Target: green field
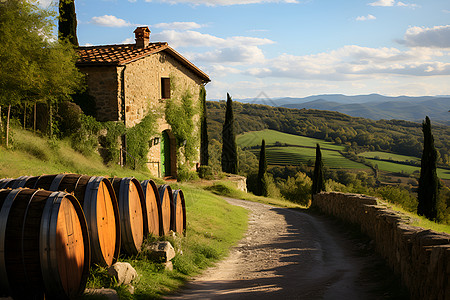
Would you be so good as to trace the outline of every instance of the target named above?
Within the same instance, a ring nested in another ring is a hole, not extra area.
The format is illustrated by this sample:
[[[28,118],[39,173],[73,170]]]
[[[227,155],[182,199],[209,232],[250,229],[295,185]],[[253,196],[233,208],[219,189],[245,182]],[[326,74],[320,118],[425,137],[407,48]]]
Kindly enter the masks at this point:
[[[266,150],[266,156],[269,165],[299,165],[300,163],[305,164],[309,161],[315,161],[315,149],[311,148],[293,147],[268,147]],[[321,150],[324,164],[324,166],[333,169],[370,169],[363,164],[351,161],[340,154],[339,152],[330,150]],[[259,149],[255,149],[251,151],[256,155],[259,156]]]
[[[262,131],[248,132],[237,137],[237,142],[240,147],[248,147],[260,145],[262,139],[265,139],[267,147],[266,154],[269,165],[293,165],[306,164],[310,161],[315,161],[315,149],[317,142],[321,146],[324,165],[329,168],[334,169],[361,169],[368,170],[369,168],[363,164],[351,161],[340,154],[337,150],[344,150],[344,147],[337,145],[318,139],[288,134],[272,130],[264,130]],[[278,147],[271,147],[277,142],[294,146]],[[259,156],[259,149],[254,149],[250,151]]]
[[[254,146],[261,145],[262,139],[264,139],[267,145],[273,145],[278,142],[285,144],[306,147],[314,147],[315,149],[317,142],[321,147],[322,149],[341,150],[345,150],[345,147],[328,142],[318,139],[307,137],[284,133],[278,131],[266,129],[267,130],[247,132],[238,136],[237,139],[237,144],[241,147],[250,147]]]
[[[367,152],[361,153],[358,155],[363,157],[373,159],[377,157],[380,159],[395,161],[420,161],[420,158],[415,157],[411,156],[400,155],[391,153],[375,151],[371,152]]]

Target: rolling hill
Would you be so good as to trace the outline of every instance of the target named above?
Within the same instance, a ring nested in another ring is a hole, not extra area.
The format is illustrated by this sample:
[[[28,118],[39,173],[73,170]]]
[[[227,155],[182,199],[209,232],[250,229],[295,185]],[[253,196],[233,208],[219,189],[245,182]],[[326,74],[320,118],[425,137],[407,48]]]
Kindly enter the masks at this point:
[[[406,96],[394,97],[390,97],[376,94],[353,96],[348,96],[337,94],[331,95],[320,95],[301,98],[289,98],[289,97],[273,99],[249,99],[241,100],[242,102],[268,105],[272,106],[302,109],[317,109],[322,110],[335,111],[355,117],[361,117],[375,120],[379,120],[383,119],[388,120],[394,119],[398,120],[421,121],[427,114],[433,121],[445,124],[450,125],[450,96],[440,96],[434,97],[430,96],[420,97],[410,97]]]

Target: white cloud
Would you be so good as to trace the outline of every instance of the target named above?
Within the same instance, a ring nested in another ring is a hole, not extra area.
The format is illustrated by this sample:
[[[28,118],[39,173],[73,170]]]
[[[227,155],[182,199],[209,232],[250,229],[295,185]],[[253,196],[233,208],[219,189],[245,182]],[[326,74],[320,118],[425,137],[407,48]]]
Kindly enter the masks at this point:
[[[122,41],[122,44],[135,44],[135,39],[130,37],[131,38],[128,38]]]
[[[269,44],[273,44],[274,42],[266,38],[262,38],[239,36],[231,37],[226,39],[207,34],[202,33],[195,31],[183,31],[183,32],[172,30],[165,30],[160,33],[153,34],[153,40],[167,41],[172,47],[205,47],[228,48],[234,47],[240,45],[253,46],[257,46]]]
[[[394,6],[395,2],[395,0],[380,0],[376,1],[368,4],[371,6]]]
[[[420,7],[416,4],[405,3],[400,1],[396,2],[395,0],[377,0],[377,1],[369,3],[368,5],[373,6],[392,7],[392,6],[407,7],[415,8]]]
[[[198,29],[203,27],[206,25],[199,24],[195,22],[173,22],[171,23],[160,23],[152,25],[151,27],[158,28],[162,28],[174,30],[185,30]]]
[[[206,0],[144,0],[147,2],[158,2],[169,3],[173,4],[184,3],[196,5],[217,6],[241,5],[246,4],[272,3],[291,3],[295,4],[300,2],[297,0],[218,0],[214,1]]]
[[[207,52],[198,54],[191,55],[191,59],[196,61],[213,63],[250,64],[264,62],[265,57],[261,49],[256,46],[239,45],[235,47],[222,48]]]
[[[55,0],[38,0],[38,5],[44,8],[48,8],[51,5],[56,3]]]
[[[360,21],[375,20],[376,18],[376,17],[370,14],[366,16],[359,16],[355,19],[358,21]]]
[[[419,27],[410,27],[406,32],[403,40],[399,41],[401,43],[411,47],[421,47],[444,48],[450,48],[450,25],[443,26],[436,26],[431,28]]]
[[[413,76],[450,75],[450,63],[441,62],[436,60],[437,57],[444,56],[448,57],[449,53],[444,54],[440,51],[436,51],[425,49],[416,49],[404,51],[394,48],[372,48],[350,45],[328,52],[321,53],[313,55],[299,56],[284,54],[274,59],[268,60],[266,64],[255,68],[250,68],[245,71],[246,74],[262,78],[267,77],[272,77],[295,78],[303,80],[322,80],[341,81],[374,78],[386,74]]]
[[[96,25],[108,27],[125,27],[134,25],[122,19],[116,17],[112,15],[103,15],[105,16],[93,17],[90,22]]]
[[[416,4],[406,3],[404,3],[400,1],[397,4],[397,6],[404,7],[408,7],[415,8],[420,7]]]

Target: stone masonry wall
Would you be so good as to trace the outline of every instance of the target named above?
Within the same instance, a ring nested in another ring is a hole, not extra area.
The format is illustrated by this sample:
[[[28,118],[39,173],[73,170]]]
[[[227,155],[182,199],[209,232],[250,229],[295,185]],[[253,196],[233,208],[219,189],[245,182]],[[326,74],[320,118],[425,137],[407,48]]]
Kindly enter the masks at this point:
[[[400,274],[403,283],[409,289],[412,299],[446,300],[450,299],[450,235],[408,225],[409,218],[382,205],[379,205],[380,201],[376,198],[363,195],[336,193],[321,193],[314,196],[313,206],[325,213],[339,218],[347,222],[359,225],[362,231],[374,240],[377,250],[386,260],[395,273]]]
[[[158,115],[158,133],[170,128],[170,126],[165,120],[164,114],[165,108],[165,99],[161,99],[161,78],[171,78],[171,86],[175,87],[175,90],[171,89],[171,99],[181,99],[182,94],[186,91],[189,91],[195,104],[198,104],[200,87],[202,84],[201,80],[187,68],[170,55],[164,52],[160,52],[135,61],[126,65],[125,74],[125,122],[127,127],[131,127],[139,123],[149,110],[151,110]],[[157,176],[160,169],[160,144],[150,146],[147,166],[152,174]],[[199,119],[197,115],[195,119],[197,125]],[[199,135],[199,128],[197,128],[195,133]],[[194,163],[199,162],[199,150],[198,157]]]
[[[117,72],[115,66],[105,66],[89,67],[83,66],[85,67],[80,67],[80,71],[87,75],[86,78],[89,88],[89,94],[96,98],[97,119],[100,121],[115,121],[119,120],[119,115],[120,105],[117,101],[119,92],[118,85],[119,87]]]

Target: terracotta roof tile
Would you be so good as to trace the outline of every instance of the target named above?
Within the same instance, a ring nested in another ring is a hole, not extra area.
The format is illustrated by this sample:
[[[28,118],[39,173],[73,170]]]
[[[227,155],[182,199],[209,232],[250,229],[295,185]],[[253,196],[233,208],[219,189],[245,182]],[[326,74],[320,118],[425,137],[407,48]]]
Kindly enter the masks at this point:
[[[147,48],[136,48],[135,44],[108,45],[104,46],[99,46],[79,47],[77,50],[79,57],[77,61],[77,65],[107,64],[116,64],[118,65],[125,64],[132,61],[163,50],[168,47],[167,43],[151,43]]]
[[[78,66],[97,65],[123,65],[143,57],[165,50],[172,55],[195,73],[202,78],[204,82],[209,82],[210,80],[207,74],[202,71],[188,60],[169,46],[164,42],[158,42],[154,43],[150,43],[146,48],[136,48],[136,44],[128,44],[112,45],[98,46],[78,47],[77,50],[78,55],[77,64]]]

